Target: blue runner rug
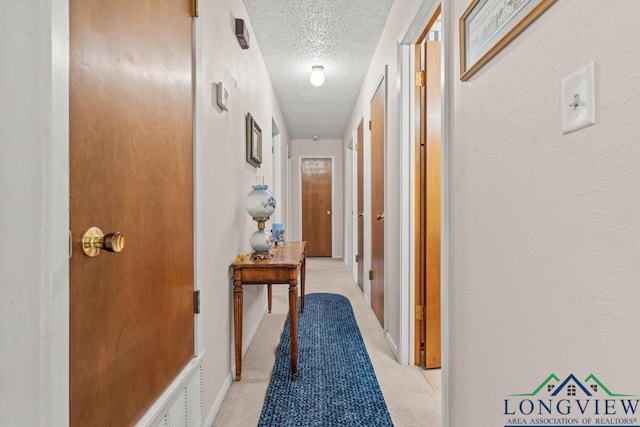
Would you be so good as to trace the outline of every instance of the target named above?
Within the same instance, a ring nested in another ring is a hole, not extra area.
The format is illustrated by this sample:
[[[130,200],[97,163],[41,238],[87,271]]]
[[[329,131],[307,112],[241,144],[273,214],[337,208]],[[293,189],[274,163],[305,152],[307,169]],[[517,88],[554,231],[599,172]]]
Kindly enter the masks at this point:
[[[294,426],[387,426],[393,425],[357,324],[349,300],[340,294],[316,293],[305,296],[305,311],[299,315],[298,361],[298,381],[291,382],[290,358],[289,319],[286,320],[278,349],[274,368],[259,422],[259,426],[267,427]]]

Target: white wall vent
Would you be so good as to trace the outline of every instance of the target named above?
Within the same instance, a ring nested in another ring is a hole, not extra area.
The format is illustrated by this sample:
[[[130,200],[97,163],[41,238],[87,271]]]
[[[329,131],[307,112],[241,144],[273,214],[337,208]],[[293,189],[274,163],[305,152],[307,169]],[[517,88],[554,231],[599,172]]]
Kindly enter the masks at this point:
[[[145,426],[156,427],[200,427],[204,424],[203,413],[203,385],[202,368],[199,356],[188,366],[152,407],[149,411],[140,421],[137,425],[139,427]]]

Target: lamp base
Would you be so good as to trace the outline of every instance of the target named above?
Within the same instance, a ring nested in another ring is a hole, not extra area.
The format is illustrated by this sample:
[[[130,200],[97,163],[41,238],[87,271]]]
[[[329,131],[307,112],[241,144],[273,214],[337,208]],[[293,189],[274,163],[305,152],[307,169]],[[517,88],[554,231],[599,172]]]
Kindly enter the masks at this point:
[[[273,256],[274,255],[267,251],[268,252],[253,252],[251,255],[251,260],[258,261],[262,261],[267,260],[273,257]]]

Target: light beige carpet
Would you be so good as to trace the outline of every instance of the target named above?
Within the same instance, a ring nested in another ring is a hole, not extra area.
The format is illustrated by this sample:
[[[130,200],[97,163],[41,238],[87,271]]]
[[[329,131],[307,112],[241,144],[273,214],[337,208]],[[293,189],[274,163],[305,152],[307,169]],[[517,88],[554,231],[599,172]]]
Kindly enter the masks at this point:
[[[439,390],[430,386],[421,369],[415,366],[402,366],[396,360],[386,341],[383,330],[373,312],[366,303],[358,286],[353,282],[350,268],[345,267],[342,260],[316,258],[307,260],[306,293],[325,292],[341,294],[349,298],[393,422],[396,427],[441,427],[441,404]],[[233,383],[218,413],[213,425],[217,427],[240,427],[257,426],[275,360],[276,351],[284,325],[288,308],[288,288],[284,286],[273,286],[273,306],[272,313],[266,315],[255,337],[243,359],[242,368],[242,381]]]

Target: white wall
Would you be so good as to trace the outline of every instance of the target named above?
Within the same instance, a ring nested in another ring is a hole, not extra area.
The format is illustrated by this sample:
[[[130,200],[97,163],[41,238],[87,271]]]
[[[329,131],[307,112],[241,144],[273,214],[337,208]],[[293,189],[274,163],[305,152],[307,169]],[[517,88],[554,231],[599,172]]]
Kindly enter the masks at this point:
[[[344,253],[344,171],[343,145],[341,140],[335,140],[321,139],[317,141],[300,139],[291,140],[292,154],[291,186],[292,194],[292,214],[288,225],[285,225],[288,240],[301,240],[301,175],[300,171],[301,157],[333,157],[334,187],[333,200],[334,204],[332,214],[334,227],[333,231],[332,252],[334,258],[342,258]]]
[[[202,337],[207,351],[204,362],[205,394],[204,408],[217,410],[230,383],[230,374],[234,366],[232,342],[233,331],[232,308],[232,287],[229,267],[238,253],[250,253],[249,237],[257,226],[245,211],[245,198],[255,181],[256,175],[264,176],[265,184],[272,185],[272,155],[271,151],[272,117],[280,131],[281,146],[284,150],[289,142],[287,127],[280,110],[255,37],[250,33],[251,47],[245,51],[241,49],[234,35],[235,18],[242,18],[251,27],[241,0],[218,0],[214,2],[200,2],[197,37],[199,46],[198,85],[198,133],[196,166],[197,206],[197,266],[196,277],[202,292]],[[261,286],[244,286],[244,305],[243,342],[245,350],[265,311],[266,305],[266,290]],[[263,147],[263,166],[257,170],[245,161],[245,115],[249,111],[262,129]],[[222,81],[229,90],[229,111],[223,113],[215,104],[215,94],[212,83]],[[280,204],[277,209],[287,209]],[[281,158],[286,159],[285,151]]]
[[[68,0],[41,0],[31,2],[12,2],[0,17],[0,57],[2,76],[0,85],[0,272],[0,425],[68,426],[68,169]],[[200,18],[196,19],[195,35],[197,84],[195,121],[196,243],[196,282],[201,291],[201,313],[198,325],[199,349],[207,348],[204,358],[204,415],[211,420],[230,384],[233,367],[231,286],[229,267],[237,254],[250,252],[248,240],[256,226],[245,211],[244,202],[256,175],[263,175],[268,185],[272,176],[271,127],[272,117],[279,127],[284,160],[290,139],[254,36],[250,50],[241,50],[234,36],[233,18],[247,19],[242,0],[218,0],[200,4]],[[245,162],[245,115],[250,111],[263,129],[263,167],[257,170]],[[244,308],[245,349],[266,308],[266,292],[260,287],[248,287],[245,292]],[[230,111],[222,113],[215,104],[212,82],[224,81],[230,92]]]
[[[504,425],[502,398],[511,393],[529,392],[552,372],[563,379],[572,372],[582,379],[593,372],[614,392],[640,394],[640,342],[638,336],[640,289],[638,282],[640,275],[640,149],[638,137],[640,110],[640,46],[637,23],[640,7],[637,1],[562,0],[557,2],[467,82],[459,82],[457,21],[469,4],[468,0],[452,0],[448,36],[454,40],[453,89],[451,159],[449,166],[451,183],[450,384],[451,426],[481,425]],[[561,130],[560,79],[592,61],[596,64],[597,125],[563,136]]]
[[[0,425],[65,425],[68,418],[68,271],[67,267],[68,199],[68,50],[66,46],[68,33],[67,3],[57,0],[41,0],[28,2],[12,2],[4,7],[0,22],[0,182]]]

